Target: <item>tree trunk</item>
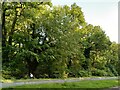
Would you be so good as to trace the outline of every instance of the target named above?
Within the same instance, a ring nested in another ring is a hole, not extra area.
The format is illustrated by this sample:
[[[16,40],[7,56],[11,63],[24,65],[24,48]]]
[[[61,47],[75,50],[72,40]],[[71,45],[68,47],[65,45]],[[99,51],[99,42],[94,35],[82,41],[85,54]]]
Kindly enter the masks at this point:
[[[17,19],[17,12],[15,8],[15,17],[14,17],[12,25],[10,34],[9,35],[9,42],[8,40],[9,45],[12,45],[12,37],[14,33],[14,30]]]
[[[35,78],[36,75],[35,74],[36,68],[37,70],[38,63],[34,58],[32,62],[31,59],[33,58],[29,58],[27,61],[28,66],[27,64],[28,68],[28,74],[30,78],[30,73],[32,73]]]
[[[7,32],[5,26],[5,12],[6,10],[4,8],[4,1],[2,4],[2,18],[1,16],[2,22],[2,46],[6,46],[6,36]]]

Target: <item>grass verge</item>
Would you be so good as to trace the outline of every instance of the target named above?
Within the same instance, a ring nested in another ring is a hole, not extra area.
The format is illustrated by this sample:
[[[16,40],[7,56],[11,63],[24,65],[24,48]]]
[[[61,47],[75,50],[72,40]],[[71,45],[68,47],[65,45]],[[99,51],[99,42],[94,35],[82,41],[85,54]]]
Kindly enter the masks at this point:
[[[42,84],[35,84],[25,85],[13,87],[8,88],[4,88],[1,90],[16,90],[18,88],[22,88],[20,89],[27,88],[55,88],[53,89],[58,88],[85,88],[83,89],[88,88],[93,88],[91,89],[95,88],[93,89],[98,88],[104,89],[102,88],[108,88],[118,86],[118,80],[91,80],[93,81],[87,80],[82,80],[84,81],[76,82],[70,82],[60,83],[56,83]]]

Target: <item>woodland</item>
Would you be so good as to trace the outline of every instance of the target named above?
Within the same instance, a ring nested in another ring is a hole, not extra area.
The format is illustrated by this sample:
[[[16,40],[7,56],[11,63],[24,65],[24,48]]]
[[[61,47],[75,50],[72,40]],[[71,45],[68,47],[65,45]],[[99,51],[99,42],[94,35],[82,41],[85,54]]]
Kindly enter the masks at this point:
[[[2,77],[6,79],[10,79],[14,78],[18,79],[25,78],[25,79],[30,78],[30,73],[32,73],[35,78],[62,78],[77,77],[100,76],[116,76],[120,75],[119,71],[120,69],[119,65],[120,63],[119,59],[120,53],[120,44],[115,42],[111,42],[109,38],[101,27],[92,25],[86,22],[83,11],[82,11],[81,7],[74,3],[70,6],[65,5],[63,6],[53,6],[51,2],[3,2],[1,11],[2,11],[1,17],[2,29],[2,67]]]

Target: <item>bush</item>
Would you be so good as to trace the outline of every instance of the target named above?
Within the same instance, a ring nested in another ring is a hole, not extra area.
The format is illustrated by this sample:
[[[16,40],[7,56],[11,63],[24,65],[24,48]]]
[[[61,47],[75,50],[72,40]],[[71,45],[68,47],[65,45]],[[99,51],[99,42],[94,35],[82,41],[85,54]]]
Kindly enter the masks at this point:
[[[107,76],[112,76],[110,77],[116,76],[111,72],[110,68],[106,68]]]
[[[90,73],[90,72],[84,70],[80,70],[78,74],[79,77],[84,77],[82,76],[87,77],[88,77]]]
[[[11,75],[10,71],[4,70],[2,70],[2,77],[6,79],[11,79],[11,76],[10,73]]]
[[[91,70],[92,76],[107,76],[107,72],[106,71],[94,68]]]
[[[106,71],[113,74],[113,76],[118,76],[118,73],[114,66],[109,64],[107,67],[107,70]]]
[[[116,76],[118,76],[118,72],[116,71],[114,66],[113,65],[110,69],[112,73]]]

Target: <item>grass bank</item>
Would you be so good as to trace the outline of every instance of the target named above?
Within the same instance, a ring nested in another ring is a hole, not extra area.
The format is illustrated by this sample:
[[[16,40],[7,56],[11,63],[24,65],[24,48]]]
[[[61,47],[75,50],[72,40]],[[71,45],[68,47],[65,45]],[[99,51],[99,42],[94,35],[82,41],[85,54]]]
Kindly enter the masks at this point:
[[[56,83],[42,84],[35,84],[25,85],[13,87],[8,88],[4,88],[1,90],[10,90],[8,89],[16,90],[16,88],[85,88],[83,89],[88,88],[102,88],[100,89],[104,88],[108,88],[118,86],[118,80],[91,80],[93,81],[87,80],[82,80],[84,81],[76,82],[70,82],[60,83]]]

